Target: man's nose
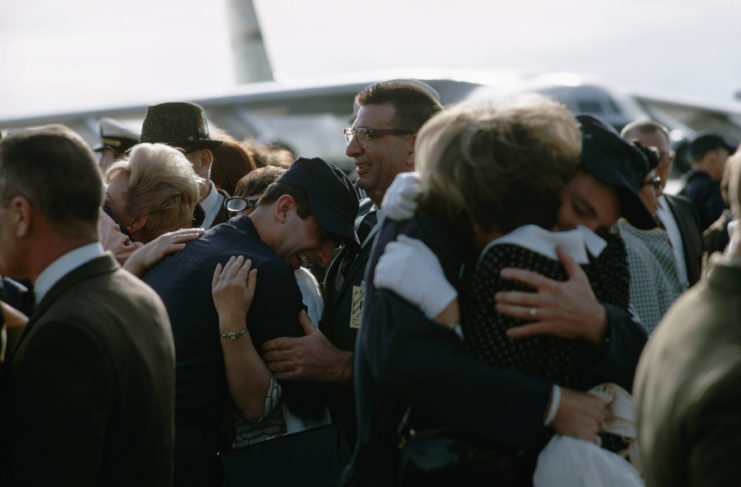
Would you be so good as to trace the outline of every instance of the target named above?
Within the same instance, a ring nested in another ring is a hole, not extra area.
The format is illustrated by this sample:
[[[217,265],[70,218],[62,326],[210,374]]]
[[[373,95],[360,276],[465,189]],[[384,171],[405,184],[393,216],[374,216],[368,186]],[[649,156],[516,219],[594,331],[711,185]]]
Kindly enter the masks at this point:
[[[363,148],[361,145],[357,136],[356,136],[351,139],[351,142],[347,145],[346,150],[346,155],[349,157],[354,157],[363,153]]]

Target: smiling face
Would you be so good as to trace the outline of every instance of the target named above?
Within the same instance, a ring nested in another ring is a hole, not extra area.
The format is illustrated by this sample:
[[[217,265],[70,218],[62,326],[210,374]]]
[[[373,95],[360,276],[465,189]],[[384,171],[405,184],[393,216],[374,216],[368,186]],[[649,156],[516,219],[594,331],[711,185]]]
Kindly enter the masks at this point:
[[[364,190],[379,208],[386,191],[398,173],[410,171],[414,169],[413,151],[414,147],[414,135],[400,135],[386,134],[370,138],[366,142],[361,142],[360,137],[354,137],[346,149],[346,154],[355,160],[355,165],[357,169],[357,185]],[[389,104],[382,105],[365,105],[360,107],[353,128],[384,129],[406,129],[395,125],[395,108]]]
[[[338,244],[337,240],[320,228],[313,216],[302,219],[293,211],[287,214],[285,224],[282,228],[282,236],[278,241],[275,251],[276,255],[286,261],[295,269],[302,265],[309,266],[327,267],[331,261],[334,251]]]
[[[573,229],[578,225],[582,225],[596,232],[607,232],[620,217],[617,195],[614,189],[598,180],[593,176],[585,172],[579,172],[562,191],[561,206],[558,213],[557,229],[564,231]]]

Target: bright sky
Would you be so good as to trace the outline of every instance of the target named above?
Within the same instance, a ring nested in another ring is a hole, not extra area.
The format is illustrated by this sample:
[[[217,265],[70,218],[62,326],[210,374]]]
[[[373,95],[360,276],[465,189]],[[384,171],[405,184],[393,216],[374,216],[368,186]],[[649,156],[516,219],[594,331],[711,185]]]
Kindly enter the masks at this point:
[[[741,3],[737,0],[476,0],[311,0],[254,0],[268,50],[276,75],[289,80],[350,72],[394,68],[482,69],[527,72],[569,71],[601,76],[620,85],[664,91],[668,94],[721,103],[732,102],[735,91],[741,89]],[[0,18],[0,118],[135,103],[143,104],[175,98],[212,95],[235,86],[228,21],[228,0],[71,0],[3,0]]]

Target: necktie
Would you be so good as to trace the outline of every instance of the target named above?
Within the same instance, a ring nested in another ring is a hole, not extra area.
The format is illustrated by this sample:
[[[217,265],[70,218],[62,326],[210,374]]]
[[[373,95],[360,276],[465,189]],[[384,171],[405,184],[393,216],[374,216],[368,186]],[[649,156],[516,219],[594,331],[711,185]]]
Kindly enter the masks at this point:
[[[196,228],[201,226],[203,222],[205,217],[205,213],[200,204],[195,206],[193,214],[193,227]]]
[[[373,209],[366,214],[362,219],[356,230],[359,240],[362,245],[372,229],[376,224],[378,219],[377,215],[377,211]]]
[[[356,228],[356,233],[361,244],[362,245],[372,229],[376,224],[378,219],[376,210],[374,209],[363,216]],[[340,264],[336,278],[336,291],[340,290],[344,281],[346,272],[357,257],[358,252],[347,248],[343,251],[345,252]]]

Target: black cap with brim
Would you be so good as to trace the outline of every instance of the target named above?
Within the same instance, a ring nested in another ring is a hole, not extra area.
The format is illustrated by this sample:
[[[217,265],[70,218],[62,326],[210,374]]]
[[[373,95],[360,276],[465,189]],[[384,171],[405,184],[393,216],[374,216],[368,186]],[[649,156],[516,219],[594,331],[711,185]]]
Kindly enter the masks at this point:
[[[319,158],[298,158],[277,181],[285,184],[303,189],[307,197],[312,214],[320,228],[324,230],[347,244],[359,246],[360,244],[354,228],[354,223],[358,210],[358,198],[350,180],[341,170],[329,162]]]
[[[644,204],[640,196],[640,191],[644,179],[649,170],[645,157],[636,147],[622,139],[613,127],[590,115],[580,115],[576,117],[581,124],[582,136],[582,165],[587,172],[603,183],[615,189],[621,214],[630,224],[639,229],[648,230],[657,227],[656,222]]]

